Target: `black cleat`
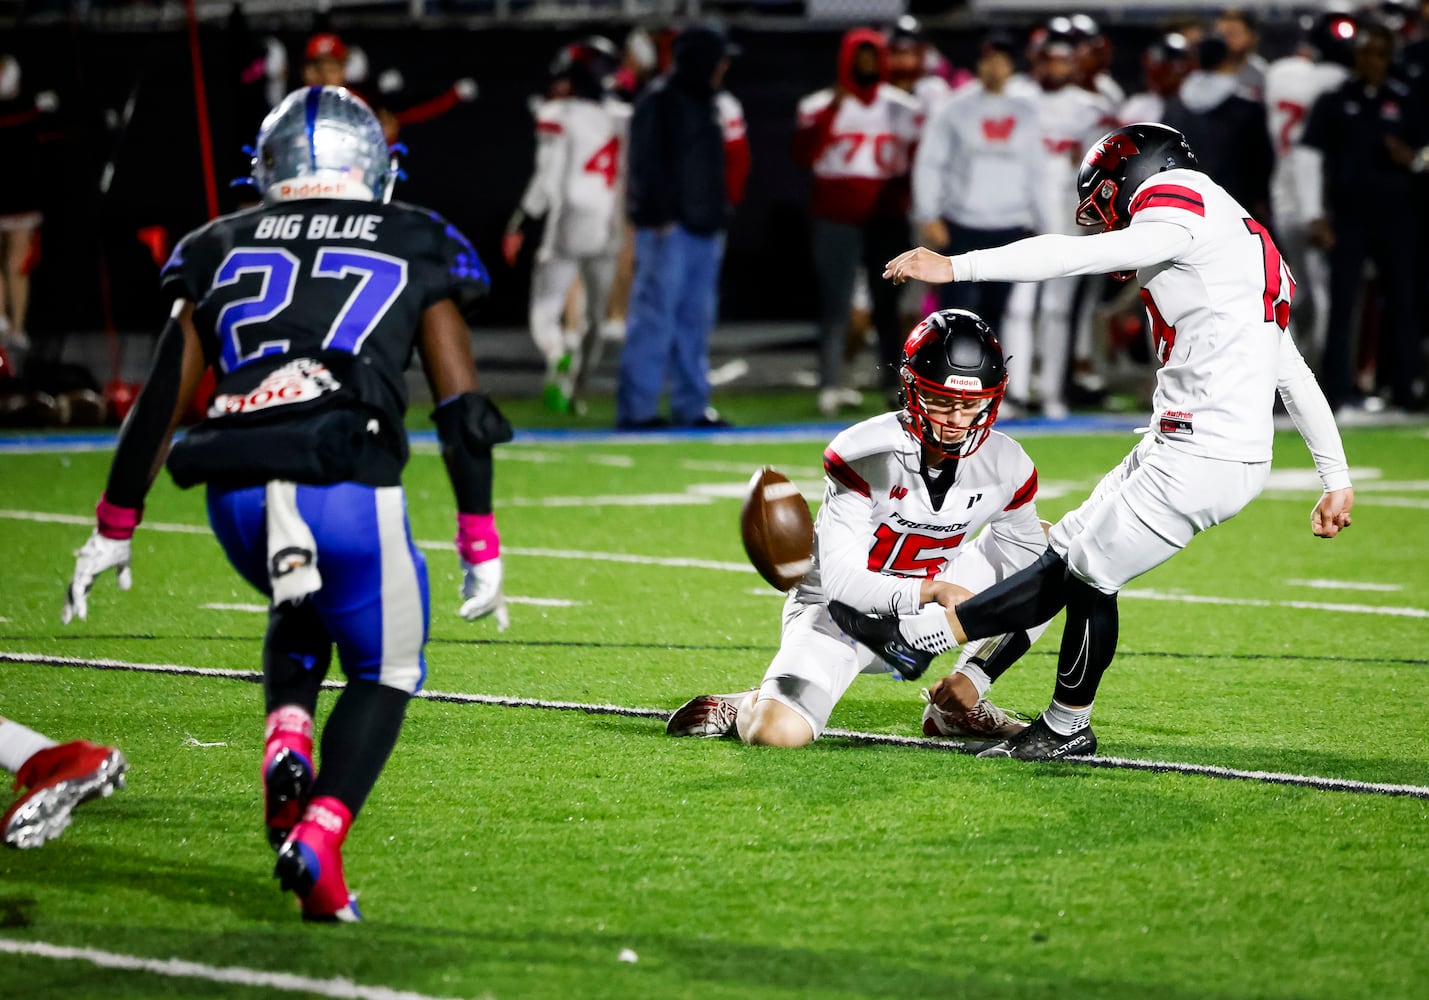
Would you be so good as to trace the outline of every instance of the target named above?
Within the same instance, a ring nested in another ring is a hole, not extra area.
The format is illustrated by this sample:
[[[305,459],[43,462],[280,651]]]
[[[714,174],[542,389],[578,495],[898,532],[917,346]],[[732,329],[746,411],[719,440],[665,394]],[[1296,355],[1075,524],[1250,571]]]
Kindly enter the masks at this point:
[[[270,763],[264,778],[266,828],[271,847],[276,851],[281,849],[306,806],[314,779],[311,762],[293,748],[286,748],[278,752]]]
[[[978,754],[982,758],[1008,757],[1024,760],[1048,761],[1071,757],[1091,756],[1095,754],[1097,740],[1091,728],[1087,726],[1068,736],[1057,733],[1049,727],[1043,718],[1039,717],[1017,735]]]
[[[896,615],[880,616],[866,615],[841,602],[833,601],[828,606],[831,617],[845,633],[867,647],[888,662],[906,680],[916,680],[926,671],[936,654],[918,649],[907,642],[899,632],[899,619]]]

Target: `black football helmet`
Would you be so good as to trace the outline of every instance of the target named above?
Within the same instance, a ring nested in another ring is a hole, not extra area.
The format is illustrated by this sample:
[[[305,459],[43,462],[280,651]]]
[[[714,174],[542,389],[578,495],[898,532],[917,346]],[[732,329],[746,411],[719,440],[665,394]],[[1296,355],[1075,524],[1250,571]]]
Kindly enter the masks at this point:
[[[976,451],[985,441],[993,425],[1008,381],[1002,348],[990,327],[975,313],[960,309],[945,309],[930,314],[907,335],[900,364],[902,420],[914,439],[945,458],[965,457]],[[963,437],[954,442],[944,442],[942,430],[948,424],[934,418],[928,411],[929,396],[941,402],[973,401],[981,405]]]
[[[550,70],[552,78],[569,80],[574,95],[598,101],[609,88],[614,75],[621,65],[621,53],[609,39],[598,35],[593,35],[562,47],[553,61]]]
[[[1086,227],[1102,226],[1103,231],[1124,228],[1130,221],[1129,203],[1132,195],[1141,184],[1156,173],[1177,168],[1199,169],[1198,163],[1183,134],[1163,124],[1142,122],[1129,125],[1111,131],[1092,144],[1084,157],[1077,176],[1077,192],[1080,200],[1076,213],[1076,224]]]
[[[1335,6],[1315,14],[1302,16],[1300,21],[1305,43],[1313,49],[1321,61],[1332,62],[1349,68],[1353,65],[1355,41],[1359,31],[1359,20],[1351,8]]]

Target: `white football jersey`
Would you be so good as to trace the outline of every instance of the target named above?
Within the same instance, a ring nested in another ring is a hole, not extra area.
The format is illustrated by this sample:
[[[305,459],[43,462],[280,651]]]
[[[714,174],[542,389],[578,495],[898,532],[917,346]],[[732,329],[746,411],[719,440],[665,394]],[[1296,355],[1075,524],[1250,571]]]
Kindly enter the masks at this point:
[[[1302,147],[1302,135],[1310,110],[1320,96],[1338,87],[1348,78],[1349,70],[1335,63],[1313,61],[1302,56],[1290,56],[1274,61],[1266,72],[1264,82],[1268,132],[1276,157],[1271,180],[1272,213],[1277,219],[1304,224],[1324,213],[1321,206],[1307,204],[1306,193],[1299,190],[1293,154]]]
[[[871,418],[842,431],[825,450],[826,490],[815,526],[816,542],[813,568],[795,590],[794,599],[809,605],[837,599],[865,612],[909,614],[918,609],[921,579],[944,576],[968,543],[987,525],[993,536],[983,552],[1006,573],[1032,563],[1047,546],[1036,510],[1037,472],[1019,443],[994,430],[972,455],[957,462],[953,483],[938,503],[920,472],[921,447],[892,412]]]
[[[1075,222],[1077,203],[1076,177],[1083,154],[1092,143],[1116,124],[1111,105],[1103,96],[1070,84],[1053,91],[1037,90],[1034,99],[1037,106],[1042,148],[1042,156],[1039,211],[1042,231],[1078,235],[1082,232]]]
[[[1161,364],[1153,400],[1153,431],[1184,448],[1210,458],[1247,462],[1268,461],[1273,435],[1272,414],[1281,360],[1281,335],[1287,325],[1295,283],[1268,231],[1222,188],[1201,171],[1178,169],[1155,174],[1132,193],[1130,229],[1150,221],[1172,222],[1191,232],[1191,249],[1177,259],[1138,269],[1137,275],[1151,328],[1154,352]]]
[[[536,114],[537,153],[535,171],[523,196],[520,208],[531,217],[545,216],[545,229],[539,257],[573,259],[615,253],[620,246],[624,225],[622,206],[626,140],[630,111],[628,106],[611,98],[598,102],[582,98],[566,97],[542,102]]]

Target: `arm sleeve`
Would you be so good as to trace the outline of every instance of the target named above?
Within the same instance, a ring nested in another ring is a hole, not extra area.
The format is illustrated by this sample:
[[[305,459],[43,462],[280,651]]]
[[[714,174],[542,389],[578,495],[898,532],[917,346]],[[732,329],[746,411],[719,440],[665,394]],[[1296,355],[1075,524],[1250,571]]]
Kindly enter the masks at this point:
[[[832,99],[827,105],[812,113],[799,112],[791,146],[794,161],[804,167],[812,167],[831,140],[832,126],[840,106]]]
[[[912,614],[920,607],[921,579],[897,577],[867,570],[868,555],[871,544],[871,501],[868,497],[829,478],[817,522],[816,539],[821,583],[827,600],[843,602],[864,613],[879,614]]]
[[[568,144],[562,124],[554,117],[542,114],[537,117],[535,167],[520,204],[521,210],[530,218],[542,218],[558,203],[560,195],[560,183],[566,159],[565,149]]]
[[[997,572],[997,579],[1003,579],[1035,561],[1047,549],[1047,540],[1038,515],[1035,500],[1038,488],[1038,473],[1030,458],[1022,453],[1011,480],[1017,486],[1007,505],[990,521],[987,531],[988,536],[982,546],[983,552]]]
[[[410,125],[429,121],[447,113],[463,101],[454,84],[439,95],[398,112],[394,116],[400,125]]]
[[[1147,220],[1121,230],[1088,236],[1040,235],[995,248],[951,256],[954,281],[1040,281],[1058,277],[1133,270],[1174,259],[1190,250],[1193,240],[1191,232],[1182,226],[1168,221]]]
[[[1299,208],[1305,222],[1326,217],[1327,213],[1323,198],[1324,184],[1323,170],[1324,166],[1323,153],[1318,149],[1304,145],[1295,145],[1286,154],[1299,202]]]
[[[1319,385],[1288,333],[1281,331],[1277,382],[1279,393],[1291,417],[1309,450],[1326,492],[1351,487],[1348,464],[1342,441],[1330,407]]]
[[[422,308],[426,309],[442,299],[451,299],[464,316],[469,316],[477,303],[490,293],[490,275],[473,245],[456,226],[434,212],[426,212],[431,224],[429,234],[424,238],[427,252],[421,256],[427,280]]]
[[[121,427],[104,494],[110,503],[120,507],[141,509],[158,467],[158,460],[165,447],[182,383],[184,346],[184,333],[178,321],[171,316],[160,333],[148,378]]]
[[[950,116],[940,110],[930,115],[913,159],[912,180],[913,217],[916,222],[926,222],[940,218],[942,185],[954,155],[957,138]]]

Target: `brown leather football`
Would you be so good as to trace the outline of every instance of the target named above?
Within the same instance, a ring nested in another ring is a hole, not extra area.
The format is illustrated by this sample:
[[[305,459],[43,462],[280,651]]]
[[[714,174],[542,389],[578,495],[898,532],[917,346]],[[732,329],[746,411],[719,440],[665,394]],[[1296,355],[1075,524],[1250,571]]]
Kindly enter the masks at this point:
[[[806,501],[789,479],[773,468],[763,467],[752,476],[741,514],[741,536],[750,561],[764,579],[778,590],[787,591],[797,584],[811,568],[814,543],[813,521]]]

